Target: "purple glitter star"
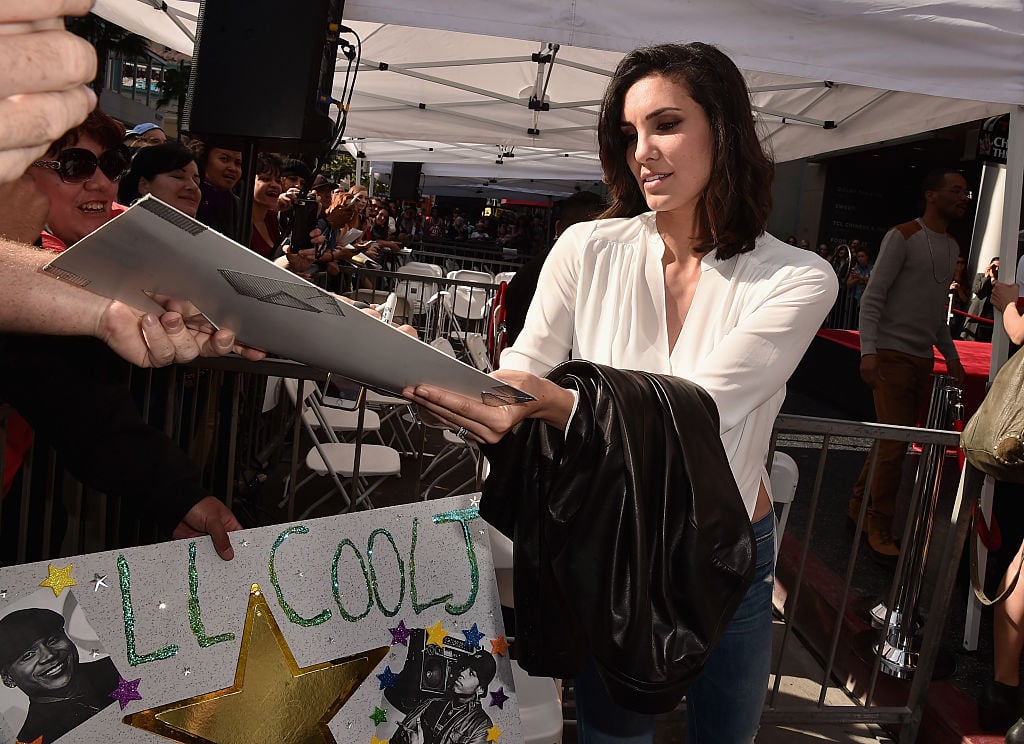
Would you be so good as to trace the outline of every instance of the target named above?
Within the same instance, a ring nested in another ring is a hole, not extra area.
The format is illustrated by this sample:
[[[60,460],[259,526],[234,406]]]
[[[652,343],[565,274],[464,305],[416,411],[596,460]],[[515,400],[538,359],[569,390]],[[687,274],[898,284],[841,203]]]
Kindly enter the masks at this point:
[[[143,700],[142,696],[138,693],[138,688],[141,678],[132,681],[128,681],[119,676],[118,687],[108,695],[119,702],[121,710],[124,710],[128,703],[134,700]]]
[[[476,623],[475,622],[469,630],[461,630],[465,637],[467,643],[472,648],[476,649],[480,647],[480,640],[485,637],[484,633],[480,632]]]
[[[390,668],[390,666],[386,666],[384,671],[380,674],[376,675],[380,682],[380,690],[393,687],[396,683],[398,679],[398,675],[393,672]]]
[[[400,621],[397,627],[389,629],[393,638],[392,645],[400,644],[403,645],[408,646],[408,640],[411,634],[411,630],[406,627],[403,620]]]
[[[500,687],[497,691],[490,693],[491,698],[490,705],[492,707],[497,707],[503,710],[503,705],[509,698],[504,692],[504,688]]]

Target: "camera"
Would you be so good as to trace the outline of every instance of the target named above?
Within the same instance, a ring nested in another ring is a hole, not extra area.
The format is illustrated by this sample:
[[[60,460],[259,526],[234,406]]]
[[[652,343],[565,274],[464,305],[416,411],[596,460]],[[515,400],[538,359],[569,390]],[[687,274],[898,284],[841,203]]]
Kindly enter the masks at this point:
[[[292,211],[292,223],[290,244],[292,253],[296,253],[311,246],[310,232],[316,227],[318,209],[317,199],[306,196],[297,198]]]
[[[426,645],[423,650],[422,663],[420,678],[420,690],[430,695],[444,696],[450,688],[452,683],[465,666],[457,663],[474,655],[475,651],[464,642],[449,636],[444,638],[443,646],[431,645]]]

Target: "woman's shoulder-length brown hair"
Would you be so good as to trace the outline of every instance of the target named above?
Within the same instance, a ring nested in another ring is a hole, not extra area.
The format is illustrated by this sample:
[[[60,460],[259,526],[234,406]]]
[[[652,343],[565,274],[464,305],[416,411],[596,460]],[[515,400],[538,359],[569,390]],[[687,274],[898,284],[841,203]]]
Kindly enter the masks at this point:
[[[662,75],[685,85],[690,96],[704,109],[710,124],[713,146],[711,176],[698,204],[698,249],[704,252],[716,249],[716,258],[725,259],[754,248],[756,238],[764,232],[772,205],[771,186],[775,165],[764,152],[756,133],[748,89],[741,73],[729,57],[715,47],[704,43],[666,44],[633,50],[620,61],[606,90],[600,112],[598,136],[601,163],[612,201],[602,217],[632,217],[649,210],[644,196],[627,163],[626,152],[630,144],[621,129],[626,92],[638,81],[652,75]]]

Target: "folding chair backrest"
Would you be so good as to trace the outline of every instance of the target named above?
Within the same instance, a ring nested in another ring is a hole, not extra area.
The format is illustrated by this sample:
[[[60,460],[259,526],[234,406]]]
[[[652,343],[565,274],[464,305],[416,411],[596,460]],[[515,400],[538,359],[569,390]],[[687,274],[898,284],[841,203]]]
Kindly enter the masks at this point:
[[[503,282],[510,282],[514,277],[516,273],[515,271],[505,271],[497,273],[494,277],[494,282],[499,285]]]
[[[396,283],[395,292],[398,298],[406,302],[410,312],[414,315],[421,315],[426,313],[427,307],[426,303],[439,290],[436,282],[409,279],[401,279]],[[398,268],[397,273],[405,275],[409,275],[436,278],[440,279],[443,275],[441,267],[431,264],[416,262],[410,262]]]
[[[486,315],[490,293],[487,289],[475,287],[461,287],[456,285],[450,287],[445,299],[448,307],[456,318],[471,320],[482,320]],[[448,273],[446,278],[456,281],[468,281],[494,284],[494,276],[488,273],[468,270],[456,270]]]

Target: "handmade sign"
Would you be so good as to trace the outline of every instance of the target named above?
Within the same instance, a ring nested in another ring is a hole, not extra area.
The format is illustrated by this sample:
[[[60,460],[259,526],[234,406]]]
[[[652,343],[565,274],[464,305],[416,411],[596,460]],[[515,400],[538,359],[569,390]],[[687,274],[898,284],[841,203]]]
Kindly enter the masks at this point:
[[[516,698],[485,526],[471,497],[460,497],[231,533],[236,558],[222,562],[207,537],[0,569],[0,720],[4,742],[158,742],[160,738],[185,743],[324,742],[371,744],[456,741],[521,742]]]

